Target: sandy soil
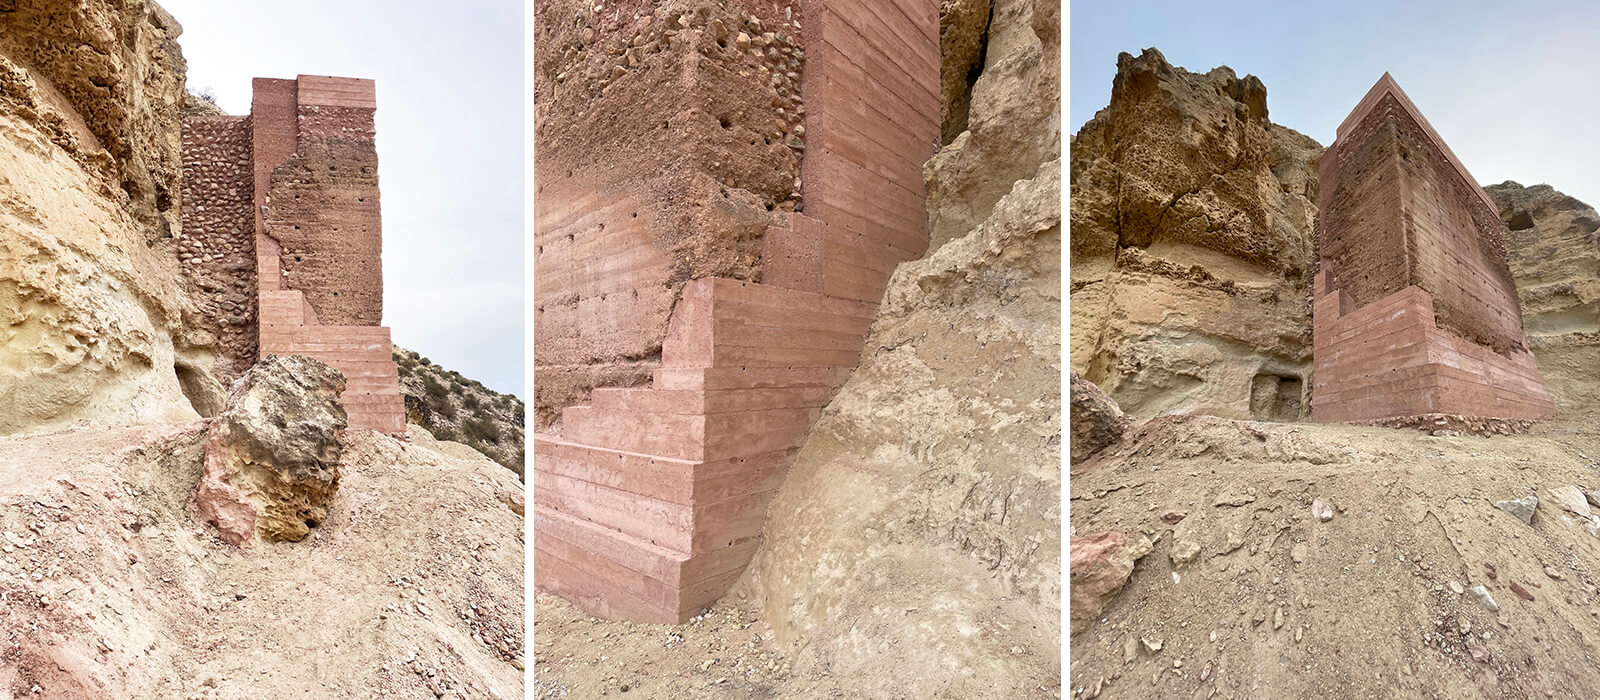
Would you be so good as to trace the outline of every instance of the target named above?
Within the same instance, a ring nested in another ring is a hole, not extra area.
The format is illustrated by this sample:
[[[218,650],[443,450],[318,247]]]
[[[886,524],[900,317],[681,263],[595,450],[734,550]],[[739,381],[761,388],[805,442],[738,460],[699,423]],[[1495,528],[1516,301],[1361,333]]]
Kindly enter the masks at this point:
[[[612,696],[648,698],[822,698],[851,697],[846,684],[817,668],[794,669],[794,660],[778,650],[769,627],[759,620],[759,608],[743,583],[700,616],[681,626],[642,624],[591,617],[555,595],[535,594],[534,676],[532,697],[542,700]]]
[[[295,698],[394,697],[521,698],[523,693],[523,518],[507,506],[522,494],[515,474],[462,445],[437,442],[414,426],[407,443],[369,432],[349,440],[339,493],[328,520],[303,542],[262,544],[244,552],[224,544],[196,520],[190,500],[198,474],[202,423],[119,429],[78,428],[42,435],[0,438],[0,688],[16,698]]]
[[[1237,421],[1206,417],[1163,417],[1139,423],[1122,442],[1074,469],[1070,517],[1074,536],[1109,530],[1144,534],[1156,542],[1153,552],[1139,560],[1128,584],[1089,628],[1071,638],[1070,697],[1180,697],[1590,697],[1600,685],[1600,596],[1600,541],[1549,496],[1557,487],[1600,488],[1600,435],[1591,416],[1569,414],[1565,421],[1542,424],[1526,437],[1431,436],[1414,430]],[[1541,501],[1529,526],[1494,503],[1536,493]],[[1492,595],[1496,612],[1463,590],[1480,585]],[[1327,521],[1312,516],[1318,500],[1334,509]]]

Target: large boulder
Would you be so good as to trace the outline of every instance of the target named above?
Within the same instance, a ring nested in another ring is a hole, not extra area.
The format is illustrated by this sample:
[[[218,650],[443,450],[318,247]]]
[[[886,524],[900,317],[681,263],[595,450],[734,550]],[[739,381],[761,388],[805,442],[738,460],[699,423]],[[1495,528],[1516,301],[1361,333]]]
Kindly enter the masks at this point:
[[[1201,75],[1170,65],[1155,48],[1136,56],[1120,54],[1109,105],[1083,126],[1071,141],[1071,367],[1108,392],[1130,415],[1147,416],[1173,412],[1198,412],[1237,418],[1292,420],[1304,417],[1311,355],[1308,275],[1316,194],[1316,168],[1322,148],[1313,139],[1268,121],[1266,88],[1254,75],[1241,78],[1225,66]]]
[[[315,359],[303,356],[270,356],[252,367],[231,389],[225,409],[210,426],[204,448],[204,466],[195,501],[201,520],[215,525],[225,542],[243,547],[258,539],[299,541],[326,518],[330,502],[338,488],[342,438],[348,421],[339,397],[346,384],[342,373]]]

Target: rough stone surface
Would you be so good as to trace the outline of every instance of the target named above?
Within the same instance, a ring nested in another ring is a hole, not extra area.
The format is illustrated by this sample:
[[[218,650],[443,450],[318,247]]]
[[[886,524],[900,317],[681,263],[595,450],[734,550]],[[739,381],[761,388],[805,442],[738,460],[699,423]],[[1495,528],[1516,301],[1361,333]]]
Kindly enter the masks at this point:
[[[972,85],[967,127],[923,167],[929,202],[930,247],[936,247],[971,230],[983,221],[1016,180],[1029,178],[1041,163],[1061,157],[1059,104],[1041,97],[1060,94],[1060,34],[1051,28],[1059,25],[1060,4],[1028,0],[995,0],[980,76]]]
[[[1070,374],[1070,388],[1071,410],[1069,423],[1071,431],[1071,463],[1075,465],[1120,439],[1126,425],[1123,413],[1113,400],[1092,383],[1073,370]]]
[[[948,145],[960,134],[966,130],[974,80],[982,71],[988,31],[994,0],[940,0],[941,103],[941,144]]]
[[[1495,506],[1511,514],[1526,524],[1530,524],[1540,500],[1536,496],[1530,495],[1521,498],[1496,501]]]
[[[1120,592],[1129,579],[1138,560],[1152,551],[1152,544],[1147,537],[1117,532],[1103,532],[1071,539],[1070,546],[1070,572],[1071,624],[1074,629],[1091,624],[1106,606],[1108,600]]]
[[[1546,493],[1549,501],[1561,509],[1586,521],[1591,517],[1591,509],[1582,491],[1578,487],[1570,485],[1564,485],[1548,489]]]
[[[1071,142],[1071,367],[1105,390],[1132,416],[1186,412],[1265,420],[1298,420],[1306,415],[1311,353],[1308,270],[1321,147],[1310,138],[1269,121],[1265,87],[1253,75],[1240,78],[1226,66],[1201,75],[1170,65],[1158,51],[1149,48],[1138,56],[1120,54],[1110,104],[1082,127]]]
[[[588,0],[555,0],[540,5],[533,69],[537,193],[534,220],[535,426],[552,429],[565,406],[584,403],[594,387],[638,385],[658,365],[672,307],[686,281],[709,276],[760,282],[764,236],[782,213],[805,209],[800,164],[807,145],[801,89],[809,47],[801,42],[802,2],[786,15],[784,4],[763,0],[729,3],[694,0],[596,10]]]
[[[299,541],[324,520],[338,487],[341,442],[348,422],[339,397],[345,386],[343,374],[321,362],[305,356],[267,357],[246,373],[229,392],[227,406],[209,427],[205,443],[204,470],[194,499],[201,519],[216,526],[223,540],[238,547],[260,540]]]
[[[34,82],[48,94],[55,116],[42,115],[56,142],[110,188],[149,242],[172,237],[179,227],[180,154],[179,113],[189,98],[185,88],[186,62],[176,41],[183,29],[165,10],[150,0],[95,0],[67,3],[50,0],[13,0],[0,15],[0,55],[27,68]]]
[[[1547,185],[1524,186],[1510,181],[1486,188],[1508,230],[1508,261],[1517,289],[1528,341],[1558,409],[1557,416],[1577,423],[1596,420],[1600,399],[1600,215],[1594,208]]]
[[[141,2],[94,2],[71,4],[27,1],[0,15],[0,315],[0,434],[59,427],[81,420],[120,425],[194,418],[197,410],[186,398],[179,374],[209,375],[211,337],[190,322],[197,313],[177,263],[163,241],[176,228],[177,112],[183,99],[181,57],[171,40],[177,29],[159,9]],[[171,201],[157,207],[157,186]]]

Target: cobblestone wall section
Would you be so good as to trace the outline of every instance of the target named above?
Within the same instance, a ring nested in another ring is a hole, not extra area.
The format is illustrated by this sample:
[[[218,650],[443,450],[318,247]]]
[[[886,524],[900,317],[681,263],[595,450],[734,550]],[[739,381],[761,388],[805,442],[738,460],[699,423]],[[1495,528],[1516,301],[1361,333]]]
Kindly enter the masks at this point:
[[[185,119],[183,133],[183,193],[182,228],[174,246],[186,275],[200,293],[200,308],[208,330],[215,338],[216,377],[225,387],[244,373],[257,357],[257,312],[254,232],[252,210],[251,130],[249,117],[199,116]]]

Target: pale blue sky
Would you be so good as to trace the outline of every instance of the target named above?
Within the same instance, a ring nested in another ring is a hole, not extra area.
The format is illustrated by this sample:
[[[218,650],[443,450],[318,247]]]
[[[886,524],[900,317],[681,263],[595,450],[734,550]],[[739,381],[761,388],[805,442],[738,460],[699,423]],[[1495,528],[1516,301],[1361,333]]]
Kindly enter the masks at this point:
[[[1595,206],[1600,206],[1600,28],[1600,3],[1560,2],[1189,2],[1123,0],[1070,3],[1070,133],[1107,105],[1118,52],[1157,47],[1171,63],[1201,74],[1220,64],[1230,66],[1238,75],[1255,74],[1267,87],[1270,119],[1306,134],[1327,146],[1337,126],[1384,71],[1390,72],[1481,185],[1514,180],[1526,185],[1545,183]]]
[[[384,240],[384,323],[391,327],[394,341],[493,389],[524,397],[523,239],[523,6],[518,0],[481,0],[457,4],[408,0],[275,0],[265,3],[222,2],[218,0],[158,0],[185,28],[179,40],[189,64],[188,83],[192,90],[211,89],[226,112],[242,115],[250,110],[252,77],[292,78],[299,74],[332,75],[375,79],[378,104],[376,119]]]

